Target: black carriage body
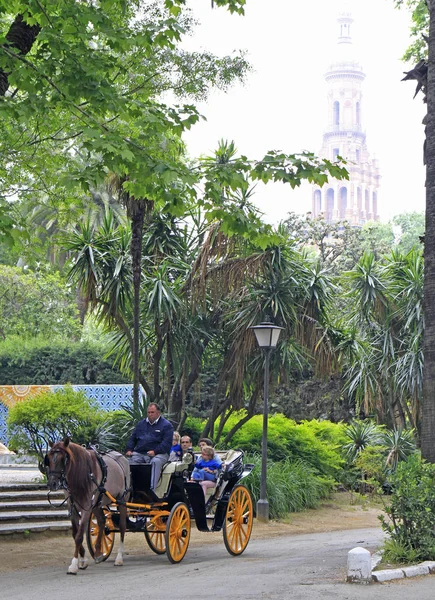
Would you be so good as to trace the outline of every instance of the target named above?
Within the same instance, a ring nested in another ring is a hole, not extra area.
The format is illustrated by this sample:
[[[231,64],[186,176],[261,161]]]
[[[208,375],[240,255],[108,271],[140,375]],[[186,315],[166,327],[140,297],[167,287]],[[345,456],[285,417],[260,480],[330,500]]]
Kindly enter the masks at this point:
[[[237,484],[252,471],[253,465],[249,464],[243,465],[244,452],[240,451],[229,451],[229,453],[221,453],[223,457],[231,453],[232,460],[226,461],[210,496],[206,501],[203,490],[198,482],[187,480],[188,473],[186,468],[175,468],[171,474],[165,494],[159,498],[150,488],[151,474],[151,464],[131,465],[132,502],[138,504],[151,504],[163,502],[167,504],[167,510],[171,510],[178,502],[183,502],[188,505],[191,516],[195,521],[197,529],[201,531],[221,531],[223,524],[229,499],[232,491]],[[141,526],[134,521],[130,521],[132,531],[142,530]],[[211,527],[207,524],[212,520]]]

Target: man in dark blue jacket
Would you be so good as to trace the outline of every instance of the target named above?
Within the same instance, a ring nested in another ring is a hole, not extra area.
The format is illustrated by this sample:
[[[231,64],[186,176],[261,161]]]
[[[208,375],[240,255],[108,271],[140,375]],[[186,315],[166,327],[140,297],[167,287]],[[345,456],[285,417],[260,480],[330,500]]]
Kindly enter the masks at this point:
[[[168,461],[173,437],[173,427],[169,421],[162,417],[160,407],[155,403],[150,403],[147,409],[147,418],[140,421],[136,426],[127,443],[127,449],[126,454],[129,459],[130,464],[139,464],[152,463],[151,485],[151,489],[156,490],[163,466]]]

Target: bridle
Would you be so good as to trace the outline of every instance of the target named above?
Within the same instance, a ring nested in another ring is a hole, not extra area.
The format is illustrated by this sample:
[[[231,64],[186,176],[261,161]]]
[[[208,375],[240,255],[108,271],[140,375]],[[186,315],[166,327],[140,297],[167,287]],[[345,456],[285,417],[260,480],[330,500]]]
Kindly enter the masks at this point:
[[[44,456],[44,461],[43,463],[48,477],[49,479],[51,475],[55,476],[59,483],[59,489],[63,489],[69,492],[68,484],[66,478],[65,470],[68,463],[68,455],[60,450],[52,450]],[[51,469],[50,464],[49,454],[53,457],[52,461],[57,464],[57,455],[62,455],[62,460],[58,462],[62,465],[62,469]],[[47,497],[49,502],[51,506],[58,508],[62,507],[67,501],[67,497],[59,504],[55,504],[51,501],[50,494],[58,490],[53,490],[49,489]]]

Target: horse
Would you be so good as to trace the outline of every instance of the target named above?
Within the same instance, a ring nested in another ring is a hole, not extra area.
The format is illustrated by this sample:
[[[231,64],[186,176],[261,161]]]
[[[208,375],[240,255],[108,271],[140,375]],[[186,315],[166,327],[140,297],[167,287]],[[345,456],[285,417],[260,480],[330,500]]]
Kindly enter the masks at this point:
[[[47,483],[50,491],[63,489],[67,500],[72,524],[72,533],[75,543],[75,550],[73,559],[67,570],[67,574],[77,574],[78,570],[87,568],[88,564],[83,545],[83,538],[93,512],[98,522],[98,532],[95,548],[94,559],[97,564],[104,560],[101,545],[105,520],[103,507],[111,503],[106,491],[116,499],[120,517],[120,543],[114,566],[123,566],[124,540],[127,518],[126,500],[130,487],[130,472],[128,459],[114,450],[104,454],[104,461],[94,448],[88,448],[72,443],[67,436],[62,442],[50,443],[50,449],[44,459],[48,479]]]

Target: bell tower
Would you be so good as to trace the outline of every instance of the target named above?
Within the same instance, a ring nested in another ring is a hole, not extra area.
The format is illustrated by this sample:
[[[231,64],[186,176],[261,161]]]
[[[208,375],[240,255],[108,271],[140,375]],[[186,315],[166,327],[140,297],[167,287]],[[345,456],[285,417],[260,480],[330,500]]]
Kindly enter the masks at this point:
[[[334,161],[339,156],[347,160],[346,168],[349,174],[349,181],[340,181],[332,179],[322,187],[312,186],[312,213],[313,219],[322,214],[326,221],[330,223],[346,220],[353,226],[360,226],[369,221],[378,221],[378,191],[380,179],[379,168],[376,160],[370,158],[366,143],[366,136],[363,126],[363,101],[362,86],[365,76],[361,66],[354,58],[354,48],[352,43],[351,30],[353,19],[349,10],[342,10],[337,18],[338,30],[337,58],[324,75],[327,85],[328,116],[326,129],[323,136],[323,143],[319,156]]]

